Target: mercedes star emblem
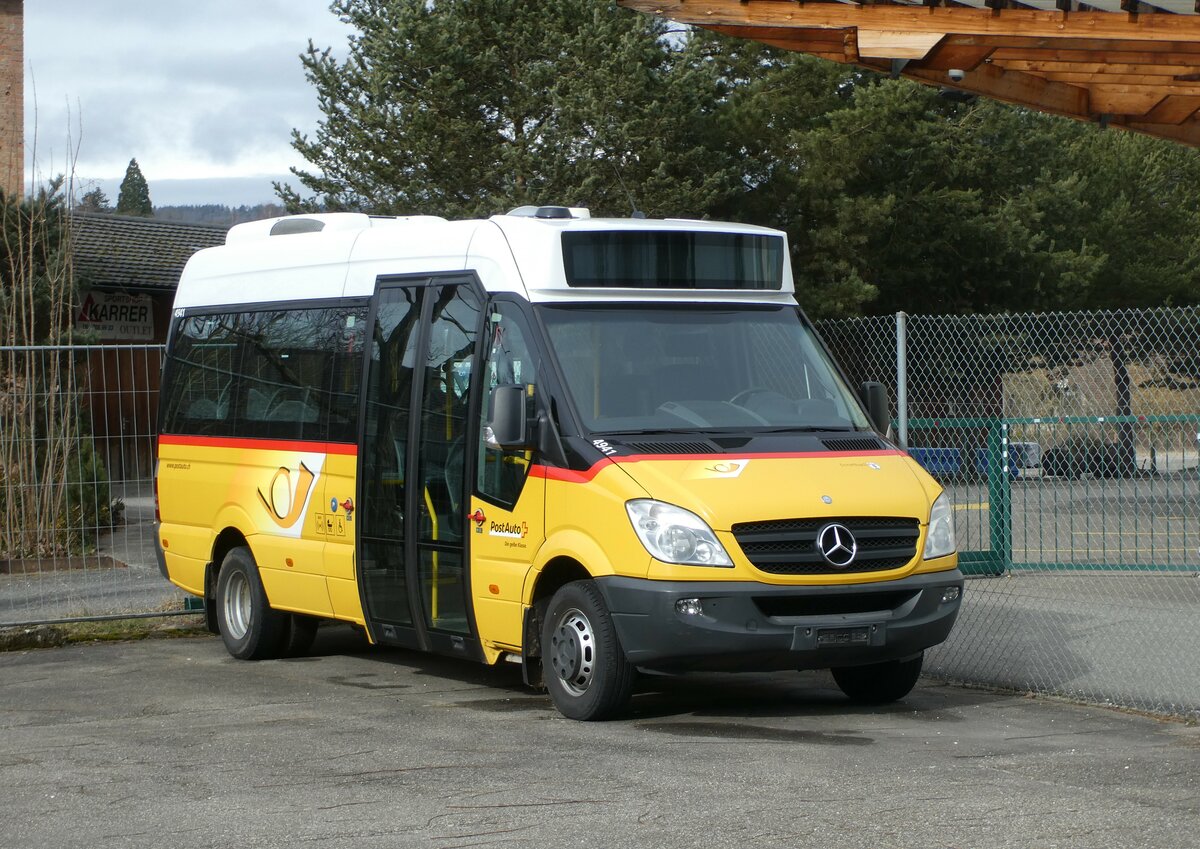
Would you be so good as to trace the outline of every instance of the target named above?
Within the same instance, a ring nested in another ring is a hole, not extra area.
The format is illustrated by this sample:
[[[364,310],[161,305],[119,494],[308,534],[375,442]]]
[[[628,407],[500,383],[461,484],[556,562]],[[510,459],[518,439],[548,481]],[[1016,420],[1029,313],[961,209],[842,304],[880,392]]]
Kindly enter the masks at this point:
[[[851,531],[842,524],[832,523],[825,526],[819,531],[816,542],[818,549],[827,563],[836,568],[844,568],[850,565],[856,557],[857,551],[857,543]]]

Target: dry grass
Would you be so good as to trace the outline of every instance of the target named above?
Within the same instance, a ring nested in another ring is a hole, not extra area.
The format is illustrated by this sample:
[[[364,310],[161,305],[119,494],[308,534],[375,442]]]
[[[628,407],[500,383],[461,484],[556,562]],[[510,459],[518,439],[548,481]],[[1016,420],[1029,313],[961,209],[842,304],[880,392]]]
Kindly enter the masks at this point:
[[[1045,451],[1060,445],[1069,439],[1092,438],[1111,441],[1111,426],[1057,425],[1052,420],[1061,416],[1110,416],[1116,414],[1112,364],[1104,358],[1065,369],[1040,369],[1004,375],[1004,410],[1007,417],[1038,417],[1052,421],[1037,425],[1015,425],[1009,437],[1014,441],[1036,441]],[[1200,412],[1200,387],[1172,386],[1173,380],[1155,363],[1130,363],[1127,367],[1131,382],[1131,411],[1138,416],[1193,415]],[[1139,448],[1163,451],[1196,451],[1197,428],[1193,425],[1147,423],[1136,428],[1136,439]]]

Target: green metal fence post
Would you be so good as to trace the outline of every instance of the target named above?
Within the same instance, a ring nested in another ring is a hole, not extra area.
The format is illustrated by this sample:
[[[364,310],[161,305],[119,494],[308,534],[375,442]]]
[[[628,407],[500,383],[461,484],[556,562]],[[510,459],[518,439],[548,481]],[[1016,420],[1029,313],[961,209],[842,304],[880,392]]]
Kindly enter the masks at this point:
[[[986,449],[989,503],[990,548],[997,573],[1002,574],[1012,567],[1012,533],[1011,478],[1009,463],[1008,422],[995,421],[989,429],[987,451]]]

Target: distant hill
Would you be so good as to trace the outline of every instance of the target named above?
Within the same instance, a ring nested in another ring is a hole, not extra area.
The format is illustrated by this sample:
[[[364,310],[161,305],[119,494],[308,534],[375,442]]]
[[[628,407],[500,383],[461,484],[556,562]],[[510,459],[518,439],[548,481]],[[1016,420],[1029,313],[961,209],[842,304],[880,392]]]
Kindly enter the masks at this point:
[[[282,205],[271,203],[252,206],[231,207],[217,204],[194,205],[154,206],[154,218],[160,221],[221,226],[228,227],[240,223],[285,215],[286,211]]]

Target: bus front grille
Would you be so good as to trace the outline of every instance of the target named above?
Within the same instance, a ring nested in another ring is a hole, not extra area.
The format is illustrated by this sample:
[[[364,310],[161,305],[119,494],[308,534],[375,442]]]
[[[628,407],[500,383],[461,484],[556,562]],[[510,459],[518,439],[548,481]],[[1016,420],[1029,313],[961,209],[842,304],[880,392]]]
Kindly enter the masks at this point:
[[[885,571],[903,567],[914,558],[920,531],[918,520],[910,518],[849,517],[845,518],[796,519],[734,524],[732,532],[744,554],[757,569],[774,574],[807,575]],[[816,544],[822,529],[832,524],[841,525],[853,535],[856,546],[854,559],[845,566],[837,566],[826,560]]]

